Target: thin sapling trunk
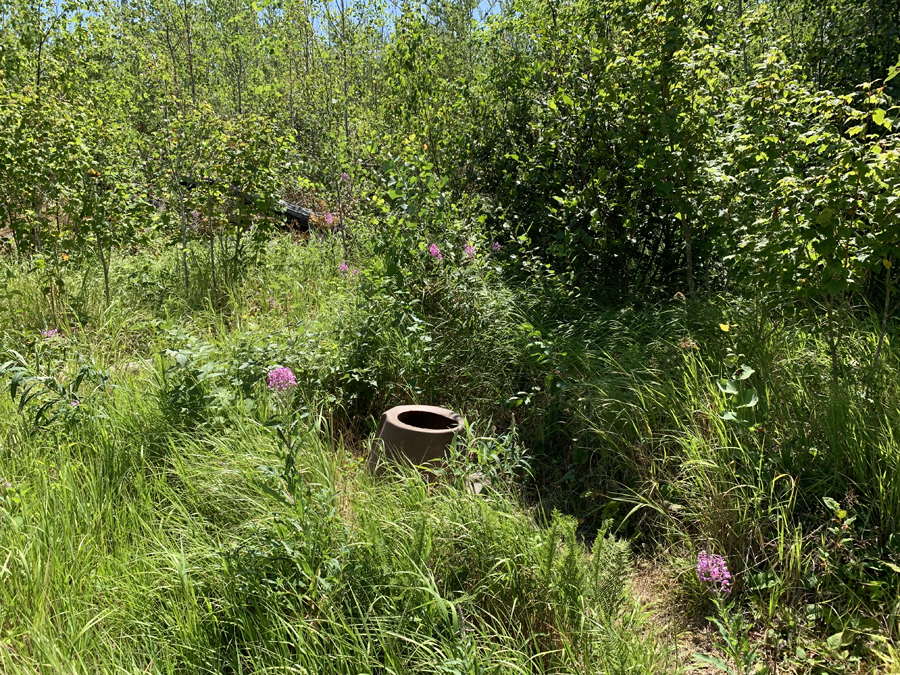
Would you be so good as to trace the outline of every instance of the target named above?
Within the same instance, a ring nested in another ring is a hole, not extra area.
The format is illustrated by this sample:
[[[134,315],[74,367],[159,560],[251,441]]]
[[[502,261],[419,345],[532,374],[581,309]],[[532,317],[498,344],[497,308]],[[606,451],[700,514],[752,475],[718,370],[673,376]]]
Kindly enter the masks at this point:
[[[107,259],[103,248],[102,241],[99,231],[96,234],[96,243],[99,259],[100,257],[104,280],[104,293],[107,306],[109,306],[111,302],[110,286],[109,279],[109,267]]]

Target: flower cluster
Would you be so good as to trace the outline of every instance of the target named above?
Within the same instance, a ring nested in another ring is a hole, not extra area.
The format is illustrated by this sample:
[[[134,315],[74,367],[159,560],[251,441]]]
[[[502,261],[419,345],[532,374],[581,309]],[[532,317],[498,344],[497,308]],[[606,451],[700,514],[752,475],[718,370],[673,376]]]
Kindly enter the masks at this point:
[[[711,589],[717,593],[727,594],[731,592],[732,576],[725,560],[722,556],[714,554],[709,554],[705,551],[701,551],[698,555],[697,564],[697,573],[700,580],[710,585]]]
[[[350,182],[351,179],[349,175],[345,172],[344,171],[341,175],[341,179],[345,182]]]
[[[275,309],[276,305],[276,303],[275,298],[270,298],[269,301],[269,305],[270,309]]]
[[[329,213],[326,213],[324,217],[324,221],[329,225],[333,224],[334,221],[334,217],[332,213],[328,212]]]
[[[475,248],[470,244],[465,247],[464,252],[466,256],[470,259],[474,258],[475,254]]]
[[[348,265],[344,262],[343,261],[339,268],[339,271],[345,275],[348,271]]]
[[[429,252],[432,257],[436,257],[440,261],[444,260],[443,259],[441,252],[436,244],[432,243],[429,247]]]
[[[59,330],[54,328],[53,329],[49,329],[41,331],[41,337],[46,340],[50,340],[57,336]]]
[[[296,387],[297,383],[294,375],[290,368],[284,367],[280,367],[274,369],[268,373],[267,379],[268,387],[276,391],[281,392]]]
[[[501,246],[498,241],[494,241],[492,244],[492,249],[494,252],[498,252],[500,250]]]

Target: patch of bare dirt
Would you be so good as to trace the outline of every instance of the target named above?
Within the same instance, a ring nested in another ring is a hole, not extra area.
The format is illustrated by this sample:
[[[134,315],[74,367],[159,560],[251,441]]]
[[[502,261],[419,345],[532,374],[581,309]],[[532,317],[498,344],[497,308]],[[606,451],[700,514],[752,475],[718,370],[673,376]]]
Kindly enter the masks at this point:
[[[721,672],[712,667],[694,660],[695,653],[706,653],[722,657],[713,646],[713,626],[685,602],[679,591],[679,582],[675,573],[657,561],[645,559],[636,559],[635,568],[630,581],[633,595],[650,613],[650,619],[669,645],[673,645],[677,664],[689,675],[710,675]]]

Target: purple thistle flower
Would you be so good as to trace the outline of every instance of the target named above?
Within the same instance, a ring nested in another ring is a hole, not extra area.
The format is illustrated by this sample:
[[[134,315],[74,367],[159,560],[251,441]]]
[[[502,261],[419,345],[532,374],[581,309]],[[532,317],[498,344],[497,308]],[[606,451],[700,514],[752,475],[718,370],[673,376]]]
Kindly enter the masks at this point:
[[[470,244],[465,247],[464,251],[466,256],[470,259],[474,258],[475,256],[475,251],[474,247]]]
[[[330,212],[325,214],[324,218],[325,222],[329,225],[333,224],[334,220],[333,216]]]
[[[41,332],[42,338],[46,340],[50,340],[57,336],[59,330],[54,328],[52,329],[48,329]]]
[[[278,367],[269,372],[267,378],[268,388],[280,392],[296,387],[297,383],[294,375],[290,368],[284,367]]]
[[[495,240],[492,244],[492,249],[494,252],[498,252],[500,250],[501,246],[499,242]]]
[[[345,182],[350,182],[350,175],[345,172],[344,171],[341,175],[341,179]]]
[[[698,555],[697,564],[697,573],[700,580],[708,584],[715,593],[729,594],[731,590],[732,576],[725,560],[721,555],[709,554],[705,551],[701,551]]]
[[[443,261],[442,255],[437,245],[433,243],[429,246],[429,252],[432,257],[436,257],[439,261]]]

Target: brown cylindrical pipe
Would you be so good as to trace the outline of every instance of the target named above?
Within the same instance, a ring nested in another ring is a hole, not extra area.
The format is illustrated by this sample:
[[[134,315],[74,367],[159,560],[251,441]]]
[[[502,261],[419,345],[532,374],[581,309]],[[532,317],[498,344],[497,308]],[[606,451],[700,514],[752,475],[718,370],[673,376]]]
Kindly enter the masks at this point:
[[[407,463],[417,466],[438,463],[446,458],[447,452],[456,435],[463,430],[463,418],[450,410],[434,406],[418,405],[405,405],[392,408],[383,413],[376,436],[376,442],[370,455],[368,465],[370,472],[382,473],[386,461]]]

